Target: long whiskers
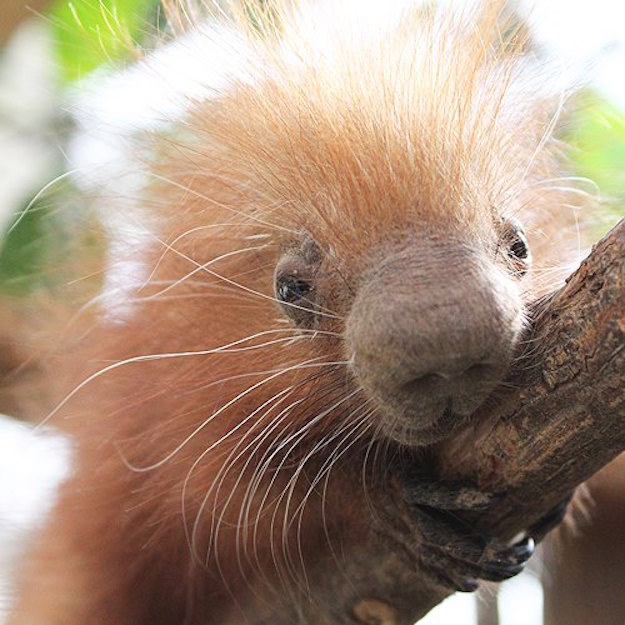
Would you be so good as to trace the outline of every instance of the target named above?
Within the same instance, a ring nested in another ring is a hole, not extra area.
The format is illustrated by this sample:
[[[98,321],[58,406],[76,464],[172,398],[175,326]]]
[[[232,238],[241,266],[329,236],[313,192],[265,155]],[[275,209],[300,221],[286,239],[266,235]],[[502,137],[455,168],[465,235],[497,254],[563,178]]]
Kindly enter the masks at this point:
[[[297,364],[281,368],[238,394],[224,404],[209,417],[200,424],[180,443],[169,453],[159,461],[146,466],[140,467],[128,463],[129,468],[137,472],[147,472],[162,466],[169,461],[185,447],[190,441],[228,409],[248,395],[277,378],[291,372],[301,369],[318,366],[325,366],[338,363],[326,362],[318,363],[325,356],[321,355]],[[223,435],[216,440],[201,454],[200,459],[231,437],[248,423],[252,416],[248,415]]]
[[[198,534],[204,509],[214,490],[216,499],[229,468],[254,443],[255,439],[238,455],[235,454],[239,447],[249,434],[254,431],[255,427],[264,427],[270,431],[275,427],[275,421],[290,411],[294,405],[290,403],[285,410],[280,412],[274,419],[274,423],[264,424],[265,417],[283,401],[292,394],[294,387],[290,386],[275,394],[250,413],[245,419],[250,421],[259,413],[269,406],[265,411],[242,437],[224,461],[205,494],[196,514],[193,527],[188,537],[188,543],[194,557],[200,561],[197,546]],[[182,493],[183,511],[189,481],[196,468],[212,450],[210,445],[195,461],[188,472],[183,485]],[[231,499],[242,476],[242,471],[233,487],[230,495],[223,507],[224,511]],[[213,512],[217,509],[215,504]],[[210,541],[214,538],[211,534]],[[212,520],[212,526],[216,522]],[[187,525],[185,521],[185,530]]]
[[[364,438],[370,429],[370,424],[366,418],[367,400],[358,407],[348,412],[343,419],[343,425],[330,435],[321,440],[301,461],[300,465],[292,478],[285,506],[283,530],[283,552],[287,561],[291,563],[291,569],[295,576],[296,570],[289,550],[288,533],[297,518],[296,542],[298,553],[299,567],[307,586],[306,567],[302,544],[302,531],[305,509],[309,499],[323,479],[324,484],[321,494],[321,512],[322,522],[327,545],[334,560],[340,568],[340,559],[335,551],[331,537],[327,514],[328,490],[330,475],[334,467],[338,465],[340,458],[346,454],[354,445]],[[294,493],[297,481],[304,470],[306,464],[314,455],[318,455],[332,444],[331,452],[317,472],[289,521],[289,509]]]
[[[227,259],[242,254],[253,251],[259,251],[267,246],[262,245],[260,246],[251,246],[241,249],[231,251],[220,255],[202,264],[200,264],[182,277],[174,281],[166,287],[156,293],[152,294],[142,300],[147,301],[154,299],[158,299],[162,295],[182,284],[190,278],[202,271],[204,271],[210,266],[217,263],[222,260]]]
[[[205,224],[188,229],[175,237],[169,245],[174,246],[184,239],[199,232],[204,232],[214,230],[221,230],[229,228],[240,228],[245,226],[252,227],[252,224],[239,224],[232,222],[222,222],[218,223]],[[153,284],[153,279],[162,263],[168,250],[165,249],[155,263],[151,272],[144,282],[144,286],[148,284]],[[270,236],[266,234],[262,235],[251,235],[255,240],[259,237],[266,238]],[[250,240],[250,237],[245,237],[246,240]]]
[[[218,347],[209,349],[137,355],[109,364],[90,375],[73,388],[37,425],[36,429],[44,426],[73,398],[89,384],[106,374],[125,366],[138,363],[181,358],[198,357],[237,351],[236,347],[246,342],[259,337],[286,331],[294,332],[293,329],[286,328],[262,331],[246,337],[228,343]],[[239,350],[244,351],[261,348],[263,344]],[[315,332],[315,335],[323,336],[324,332]],[[288,340],[293,340],[290,336]]]
[[[208,267],[203,265],[179,250],[172,247],[164,241],[161,241],[161,244],[171,251],[195,266],[199,270],[207,273],[217,279],[257,297],[264,299],[283,305],[287,305],[294,308],[303,310],[310,312],[308,308],[291,303],[281,302],[274,297],[261,292],[246,286],[237,281],[227,277],[212,270]],[[340,316],[329,310],[321,308],[313,312],[317,315],[328,318],[341,320]]]
[[[289,448],[283,455],[266,492],[265,496],[259,507],[256,517],[254,539],[252,543],[256,554],[258,522],[266,500],[271,488],[284,467],[289,456],[306,437],[316,423],[321,421],[343,404],[350,401],[354,397],[361,392],[359,388],[350,392],[325,409],[309,422],[303,425],[295,435]],[[284,547],[285,533],[288,522],[288,511],[296,483],[303,470],[305,463],[300,460],[295,471],[275,504],[270,524],[269,535],[273,537],[276,533],[275,529],[282,500],[285,499],[285,511],[281,521],[282,551],[286,558],[285,563],[289,564],[289,556]],[[271,553],[276,570],[280,571],[280,564],[272,538],[271,543]],[[317,448],[313,447],[307,454],[306,458],[311,458]],[[298,579],[294,575],[294,568],[290,565],[292,579]]]

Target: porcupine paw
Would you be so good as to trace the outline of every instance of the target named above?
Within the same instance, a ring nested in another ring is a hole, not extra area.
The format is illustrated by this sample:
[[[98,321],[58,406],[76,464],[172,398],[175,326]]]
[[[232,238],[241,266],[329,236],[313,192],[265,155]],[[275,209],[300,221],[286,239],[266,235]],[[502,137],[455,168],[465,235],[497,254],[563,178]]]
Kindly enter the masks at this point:
[[[476,590],[480,580],[502,581],[514,576],[521,572],[534,550],[534,539],[527,535],[511,545],[483,535],[476,532],[448,511],[438,510],[422,506],[411,506],[411,514],[413,521],[417,524],[421,538],[417,557],[419,568],[427,574],[435,584],[459,591],[468,592]]]
[[[534,551],[535,542],[540,540],[563,519],[571,496],[568,497],[530,527],[522,538],[512,544],[505,543],[479,533],[452,511],[478,511],[495,504],[499,497],[495,494],[483,492],[467,484],[443,482],[419,476],[404,476],[402,494],[413,522],[418,526],[421,537],[418,554],[418,565],[436,584],[456,590],[468,592],[477,589],[478,580],[501,581],[519,574]]]

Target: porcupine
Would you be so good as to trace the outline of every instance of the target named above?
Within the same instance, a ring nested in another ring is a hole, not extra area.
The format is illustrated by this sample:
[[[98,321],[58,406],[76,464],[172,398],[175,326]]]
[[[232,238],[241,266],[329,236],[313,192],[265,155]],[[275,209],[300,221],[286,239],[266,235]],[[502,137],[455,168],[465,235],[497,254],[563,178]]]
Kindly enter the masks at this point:
[[[389,476],[399,480],[415,541],[408,557],[415,594],[428,587],[474,590],[479,579],[502,580],[519,572],[534,548],[530,533],[511,546],[473,533],[450,513],[459,494],[427,474],[428,448],[467,422],[503,378],[513,358],[525,325],[526,309],[567,254],[562,235],[569,222],[562,209],[575,201],[560,184],[561,150],[552,133],[562,99],[540,66],[504,28],[499,4],[465,12],[440,11],[409,1],[388,12],[351,3],[275,2],[258,9],[234,3],[215,23],[228,35],[224,51],[245,69],[190,104],[177,129],[151,141],[153,182],[145,191],[144,209],[152,218],[153,242],[135,253],[149,271],[122,322],[90,318],[85,330],[74,318],[77,339],[53,358],[58,400],[45,419],[71,433],[76,447],[74,470],[23,565],[21,586],[8,624],[336,623],[343,622],[323,601],[327,580],[349,578],[349,559],[360,546],[365,552],[381,521]],[[356,578],[347,581],[360,592]]]

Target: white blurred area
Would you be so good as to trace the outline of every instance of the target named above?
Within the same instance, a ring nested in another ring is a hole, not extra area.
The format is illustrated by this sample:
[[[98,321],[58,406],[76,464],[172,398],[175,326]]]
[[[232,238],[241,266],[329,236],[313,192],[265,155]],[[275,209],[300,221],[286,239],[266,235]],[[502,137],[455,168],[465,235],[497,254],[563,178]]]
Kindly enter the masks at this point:
[[[53,131],[55,109],[61,106],[46,28],[42,22],[33,19],[19,29],[0,56],[0,228],[4,226],[26,198],[36,193],[55,173],[55,159],[69,158],[68,169],[87,168],[100,177],[116,159],[127,168],[124,135],[159,123],[169,115],[178,115],[177,104],[162,90],[167,83],[162,76],[176,77],[177,83],[186,95],[197,96],[199,83],[187,77],[206,76],[205,57],[194,53],[193,38],[160,52],[141,69],[134,68],[122,75],[89,83],[89,89],[78,97],[77,120],[85,136],[74,141],[68,157]],[[53,500],[56,486],[68,472],[70,452],[68,441],[49,432],[36,432],[5,417],[0,417],[0,623],[11,585],[11,574],[30,532],[40,521]],[[558,58],[564,70],[577,81],[595,87],[625,113],[625,2],[620,0],[536,0],[525,3],[538,40]],[[529,572],[501,585],[499,595],[500,625],[540,625],[542,621],[542,591],[535,572]],[[477,625],[476,604],[473,595],[457,595],[445,601],[420,622],[424,625]],[[102,129],[106,130],[109,152],[100,141],[100,153],[93,140]],[[128,183],[139,189],[142,181],[133,180]],[[385,0],[367,0],[378,4]]]
[[[67,476],[70,467],[71,447],[69,440],[51,430],[34,431],[29,427],[0,414],[0,623],[9,604],[14,569],[31,534],[41,522],[54,499],[58,484]]]
[[[531,562],[532,566],[518,576],[499,585],[498,592],[498,601],[489,603],[489,598],[494,598],[496,591],[496,584],[486,584],[475,594],[456,593],[444,601],[430,612],[427,616],[419,621],[419,625],[478,625],[478,610],[481,604],[486,611],[491,610],[497,611],[499,618],[499,625],[542,625],[543,593],[537,570],[539,564],[538,553]]]
[[[625,114],[625,4],[622,0],[524,0],[524,4],[529,8],[529,13],[535,35],[552,53],[558,56],[565,67],[575,72],[579,79],[597,89]]]

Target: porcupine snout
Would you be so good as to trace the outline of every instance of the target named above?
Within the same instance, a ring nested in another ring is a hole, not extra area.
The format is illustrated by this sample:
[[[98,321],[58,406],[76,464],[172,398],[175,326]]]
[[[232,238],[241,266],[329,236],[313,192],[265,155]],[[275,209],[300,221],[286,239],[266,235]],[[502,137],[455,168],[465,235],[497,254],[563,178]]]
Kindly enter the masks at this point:
[[[353,371],[357,381],[378,406],[382,422],[381,427],[387,436],[409,445],[424,445],[444,437],[479,407],[505,374],[522,328],[523,306],[518,286],[513,277],[486,254],[450,242],[445,244],[422,241],[392,251],[363,279],[347,321],[346,338]]]

